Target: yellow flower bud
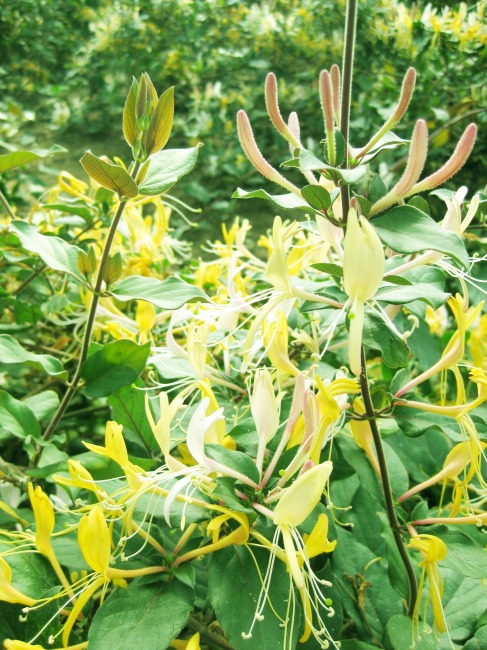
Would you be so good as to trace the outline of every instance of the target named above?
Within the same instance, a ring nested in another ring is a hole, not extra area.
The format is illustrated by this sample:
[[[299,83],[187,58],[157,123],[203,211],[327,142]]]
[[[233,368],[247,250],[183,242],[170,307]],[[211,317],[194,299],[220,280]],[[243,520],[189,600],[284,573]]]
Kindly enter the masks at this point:
[[[361,364],[361,346],[364,316],[364,303],[375,295],[381,283],[385,268],[385,258],[382,244],[372,225],[363,217],[358,218],[355,210],[351,209],[348,215],[347,230],[344,241],[344,261],[343,268],[344,288],[351,302],[349,314],[350,321],[349,344],[349,359],[351,371],[356,375],[360,374]]]
[[[277,525],[294,526],[298,526],[309,516],[320,500],[324,489],[332,470],[333,466],[332,461],[325,461],[324,463],[315,466],[299,476],[289,488],[288,487],[280,499],[274,511],[273,521]]]
[[[93,506],[91,511],[80,520],[78,532],[78,543],[84,558],[89,566],[98,573],[105,576],[109,567],[111,551],[110,533],[101,506]]]
[[[28,492],[35,518],[36,526],[36,532],[35,541],[36,547],[40,553],[46,556],[51,556],[53,553],[50,538],[54,528],[55,520],[54,510],[51,502],[47,495],[42,490],[39,485],[34,489],[33,485],[29,482],[28,487]]]

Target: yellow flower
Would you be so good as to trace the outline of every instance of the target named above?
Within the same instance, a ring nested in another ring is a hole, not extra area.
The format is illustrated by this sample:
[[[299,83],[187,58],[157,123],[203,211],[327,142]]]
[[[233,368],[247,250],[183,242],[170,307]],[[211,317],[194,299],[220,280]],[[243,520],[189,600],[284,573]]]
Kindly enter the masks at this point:
[[[41,487],[37,486],[34,490],[32,483],[28,483],[28,492],[34,514],[36,525],[35,543],[37,548],[40,553],[48,557],[53,554],[50,538],[54,528],[55,520],[54,510],[48,496],[43,492]]]
[[[186,640],[180,640],[176,639],[171,642],[171,647],[177,650],[200,650],[200,634],[196,632],[190,639]]]
[[[425,579],[427,575],[429,584],[429,591],[426,602],[425,608],[431,599],[433,611],[434,621],[439,632],[442,633],[446,631],[446,623],[445,616],[441,600],[443,593],[443,581],[436,563],[445,558],[447,552],[447,548],[444,542],[436,536],[426,534],[423,534],[412,537],[407,547],[420,551],[423,559],[418,563],[422,570],[420,581],[418,588],[418,595],[413,616],[413,621],[418,624]]]
[[[289,358],[288,347],[288,325],[286,316],[282,310],[278,310],[273,321],[266,321],[263,326],[263,337],[266,353],[273,366],[280,372],[296,376],[300,372]]]
[[[35,600],[23,594],[12,585],[12,572],[10,567],[6,561],[0,556],[0,600],[10,603],[31,606],[35,604]]]
[[[361,348],[365,302],[373,297],[381,284],[385,268],[385,258],[382,244],[373,226],[363,217],[357,218],[356,210],[350,209],[348,216],[347,229],[344,241],[344,254],[343,271],[344,289],[350,300],[349,317],[350,321],[349,344],[349,361],[351,370],[356,375],[360,374],[361,366]]]
[[[110,564],[111,550],[111,540],[109,531],[102,508],[97,505],[92,508],[90,512],[81,519],[79,523],[78,534],[78,542],[84,558],[89,566],[96,572],[105,577]]]

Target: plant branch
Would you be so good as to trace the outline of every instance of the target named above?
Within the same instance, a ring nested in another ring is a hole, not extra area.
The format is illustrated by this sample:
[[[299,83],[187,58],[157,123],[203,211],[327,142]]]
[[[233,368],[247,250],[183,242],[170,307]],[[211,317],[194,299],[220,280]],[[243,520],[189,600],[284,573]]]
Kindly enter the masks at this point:
[[[16,216],[13,210],[4,194],[0,191],[0,201],[4,206],[7,212],[11,218],[15,220]]]
[[[353,68],[357,15],[357,0],[347,0],[346,18],[345,27],[345,38],[343,62],[343,77],[341,95],[341,103],[340,130],[345,142],[345,159],[341,168],[348,168],[349,130],[351,98]],[[348,185],[343,185],[340,190],[341,194],[343,217],[343,222],[346,224],[350,203],[350,191]]]
[[[95,285],[93,291],[92,300],[85,328],[80,354],[74,375],[62,400],[56,412],[43,434],[44,442],[50,438],[59,422],[63,416],[72,398],[77,390],[81,377],[82,367],[87,357],[92,334],[96,318],[96,314],[103,282],[104,270],[109,258],[111,248],[122,216],[128,199],[122,199],[120,202],[110,227],[104,246]],[[41,448],[39,445],[33,459],[33,464],[35,467],[41,455]],[[135,178],[139,170],[140,164],[135,165],[131,176]]]
[[[400,525],[395,512],[391,487],[388,470],[381,438],[371,397],[367,374],[366,362],[364,349],[362,346],[361,357],[361,365],[360,384],[365,410],[370,426],[373,438],[380,470],[381,480],[387,514],[389,522],[397,548],[403,562],[409,581],[410,600],[409,601],[408,612],[411,617],[413,613],[418,594],[416,576],[401,535]]]
[[[194,632],[199,632],[201,637],[205,640],[225,650],[235,650],[234,646],[233,646],[221,636],[212,633],[207,630],[198,620],[195,616],[191,615],[186,626]]]

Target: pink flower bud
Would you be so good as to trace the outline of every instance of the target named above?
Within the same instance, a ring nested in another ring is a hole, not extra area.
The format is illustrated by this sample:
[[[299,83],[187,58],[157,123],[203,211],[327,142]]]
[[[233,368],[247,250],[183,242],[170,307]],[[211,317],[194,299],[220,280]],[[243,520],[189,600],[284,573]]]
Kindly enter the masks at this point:
[[[288,127],[284,121],[279,110],[278,99],[277,80],[275,75],[272,72],[267,75],[265,85],[265,98],[267,110],[272,123],[278,132],[291,144],[295,147],[300,147],[302,146],[299,139],[295,139],[293,132]]]
[[[334,64],[330,70],[330,74],[333,92],[333,106],[335,121],[338,126],[340,126],[340,114],[341,110],[340,105],[341,88],[340,77],[340,69],[338,65]]]
[[[250,123],[245,111],[239,110],[237,114],[237,127],[239,140],[244,152],[249,160],[262,175],[269,180],[300,196],[301,196],[300,190],[293,184],[284,177],[267,162],[260,151],[255,141]]]
[[[440,169],[412,187],[408,195],[415,194],[423,191],[430,190],[442,184],[451,178],[454,174],[458,172],[465,163],[471,152],[475,142],[477,131],[477,126],[472,122],[465,130],[456,147],[451,157]]]

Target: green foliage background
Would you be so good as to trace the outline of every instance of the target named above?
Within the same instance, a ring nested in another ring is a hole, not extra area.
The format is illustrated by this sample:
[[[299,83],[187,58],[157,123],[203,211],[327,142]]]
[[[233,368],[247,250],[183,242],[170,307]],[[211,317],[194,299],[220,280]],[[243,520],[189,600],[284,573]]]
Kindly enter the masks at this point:
[[[230,221],[237,213],[255,217],[255,206],[228,201],[236,186],[257,187],[260,180],[241,152],[236,135],[235,114],[240,107],[250,112],[257,141],[272,161],[282,160],[286,153],[265,116],[263,86],[266,73],[272,69],[278,77],[281,106],[285,115],[297,110],[309,147],[318,150],[323,131],[317,84],[320,69],[341,62],[344,0],[276,0],[269,2],[222,0],[142,0],[138,2],[91,0],[4,0],[0,17],[2,60],[0,71],[0,140],[28,145],[35,139],[39,147],[59,142],[71,152],[63,162],[74,174],[80,171],[77,161],[90,143],[99,142],[98,154],[126,151],[120,132],[121,109],[131,77],[147,71],[158,88],[176,85],[176,121],[172,146],[189,146],[201,141],[205,143],[196,172],[179,189],[179,196],[206,210],[202,218],[203,234],[223,220]],[[484,24],[485,3],[452,3],[451,10],[439,2],[427,5],[391,0],[360,0],[351,133],[351,143],[364,143],[396,100],[402,77],[410,64],[418,68],[418,84],[412,104],[397,132],[407,138],[417,117],[427,118],[431,133],[450,120],[458,120],[432,140],[429,164],[434,165],[447,157],[463,128],[473,119],[482,127],[473,155],[458,181],[466,183],[472,190],[482,189],[477,170],[486,153],[485,127],[487,98],[483,77],[487,55],[487,31]],[[401,150],[390,155],[391,165],[401,156]]]

